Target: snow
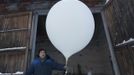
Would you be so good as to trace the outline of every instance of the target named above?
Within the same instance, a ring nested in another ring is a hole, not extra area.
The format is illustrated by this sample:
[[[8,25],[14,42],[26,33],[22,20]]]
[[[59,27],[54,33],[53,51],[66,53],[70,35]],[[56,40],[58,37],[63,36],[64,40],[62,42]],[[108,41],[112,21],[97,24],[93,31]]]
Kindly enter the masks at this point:
[[[107,4],[109,1],[110,0],[106,0],[105,4]]]
[[[8,75],[6,74],[10,75],[14,74],[12,75],[16,74],[21,75],[24,73],[20,71],[15,72],[17,73],[1,73],[0,71],[0,75]]]
[[[23,74],[23,72],[19,71],[16,72],[16,73],[13,74]]]
[[[26,49],[26,47],[15,47],[11,48],[6,48],[0,49],[0,51],[11,50],[19,50]]]
[[[129,42],[134,41],[133,37],[132,39],[131,37],[128,41]]]
[[[134,39],[132,38],[130,38],[130,39],[126,41],[127,40],[123,40],[123,42],[121,43],[119,43],[115,46],[118,46],[130,43],[130,42],[134,42]]]
[[[88,75],[92,75],[92,72],[90,71],[89,70]]]

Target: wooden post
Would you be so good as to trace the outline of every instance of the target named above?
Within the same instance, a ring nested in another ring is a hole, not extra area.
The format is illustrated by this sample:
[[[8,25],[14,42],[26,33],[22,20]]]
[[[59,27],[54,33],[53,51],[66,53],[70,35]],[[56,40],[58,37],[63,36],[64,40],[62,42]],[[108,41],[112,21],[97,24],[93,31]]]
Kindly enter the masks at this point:
[[[25,53],[25,60],[24,67],[25,65],[24,69],[24,73],[25,73],[28,65],[26,64],[28,64],[28,60],[29,54],[28,56],[29,52],[29,48],[30,44],[29,46],[30,42],[30,38],[31,30],[31,25],[32,13],[29,12],[28,15],[29,13],[29,18],[28,25],[29,29],[27,33],[27,41],[28,39],[27,43],[27,47]]]
[[[112,44],[110,36],[106,22],[103,12],[101,12],[103,22],[104,26],[104,28],[107,40],[110,52],[112,64],[113,64],[113,68],[115,75],[120,75],[120,73],[119,69],[115,55],[115,54]]]
[[[78,75],[82,75],[81,67],[79,63],[77,66],[78,70]]]

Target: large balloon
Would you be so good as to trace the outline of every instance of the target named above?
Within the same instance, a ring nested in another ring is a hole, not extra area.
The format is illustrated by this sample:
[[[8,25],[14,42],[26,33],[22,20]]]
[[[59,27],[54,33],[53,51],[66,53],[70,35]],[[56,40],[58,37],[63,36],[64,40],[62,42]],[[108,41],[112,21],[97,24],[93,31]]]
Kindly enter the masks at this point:
[[[65,56],[66,60],[72,55],[77,52],[83,49],[90,41],[93,35],[95,27],[94,22],[93,16],[91,12],[87,6],[80,1],[78,0],[64,0],[57,2],[50,10],[47,16],[46,23],[46,28],[48,36],[53,45]]]

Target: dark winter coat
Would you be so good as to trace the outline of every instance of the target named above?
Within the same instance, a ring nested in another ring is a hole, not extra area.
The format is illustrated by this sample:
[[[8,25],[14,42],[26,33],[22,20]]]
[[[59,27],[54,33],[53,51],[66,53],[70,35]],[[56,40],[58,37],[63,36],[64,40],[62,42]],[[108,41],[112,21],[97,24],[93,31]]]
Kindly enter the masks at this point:
[[[40,59],[41,58],[36,58],[32,63],[28,70],[27,70],[25,75],[51,75],[53,70],[59,70],[64,71],[64,65],[56,63],[55,61],[47,56],[47,57],[42,63]]]

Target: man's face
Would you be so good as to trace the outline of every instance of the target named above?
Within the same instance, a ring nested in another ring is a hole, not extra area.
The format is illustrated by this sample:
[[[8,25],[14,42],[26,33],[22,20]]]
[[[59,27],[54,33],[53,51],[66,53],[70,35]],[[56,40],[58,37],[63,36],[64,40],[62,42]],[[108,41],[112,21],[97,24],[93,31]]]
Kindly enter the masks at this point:
[[[46,55],[45,51],[41,50],[43,51],[40,51],[39,56],[41,59],[44,59]]]

